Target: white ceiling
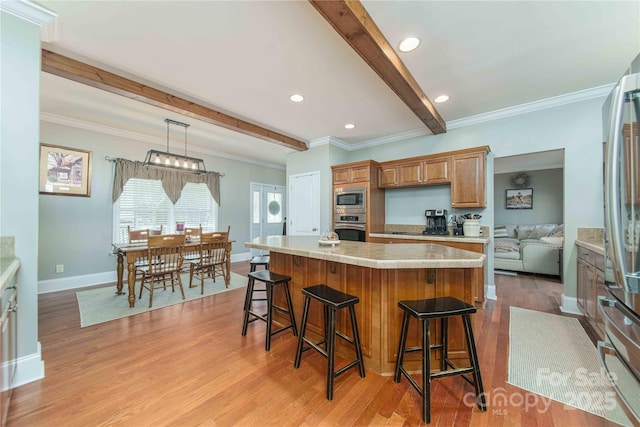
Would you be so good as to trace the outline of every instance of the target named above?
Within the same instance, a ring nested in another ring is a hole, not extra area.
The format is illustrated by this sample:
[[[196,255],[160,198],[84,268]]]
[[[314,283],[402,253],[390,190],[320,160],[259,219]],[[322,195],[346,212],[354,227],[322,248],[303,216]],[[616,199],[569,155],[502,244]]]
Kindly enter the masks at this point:
[[[430,133],[423,123],[412,113],[307,1],[38,1],[40,5],[57,13],[54,39],[42,45],[47,48],[306,142],[324,142],[330,137],[352,147],[397,139],[403,134]],[[399,56],[430,100],[446,92],[451,98],[449,102],[435,105],[446,122],[611,84],[617,80],[640,49],[640,8],[636,1],[494,1],[362,1],[364,6],[394,48],[404,36],[413,35],[423,40],[418,50]],[[189,123],[189,150],[283,167],[289,149],[42,72],[41,109],[43,120],[97,129],[166,145],[165,117]],[[305,95],[305,102],[296,105],[287,98],[295,92]],[[175,133],[176,145],[184,141],[181,133]],[[349,122],[357,124],[352,131],[342,127]]]

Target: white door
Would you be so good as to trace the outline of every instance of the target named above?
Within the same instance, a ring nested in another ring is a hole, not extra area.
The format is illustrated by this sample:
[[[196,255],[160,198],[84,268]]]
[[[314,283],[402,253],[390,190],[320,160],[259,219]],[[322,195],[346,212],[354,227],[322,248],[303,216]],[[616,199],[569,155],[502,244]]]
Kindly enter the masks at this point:
[[[289,208],[290,218],[288,219],[287,230],[289,235],[320,235],[320,198],[319,183],[320,181],[319,172],[305,173],[307,174],[293,175],[289,178],[290,187],[289,198]]]
[[[281,186],[255,183],[251,183],[251,215],[250,238],[252,241],[255,237],[273,235],[282,235],[286,216],[285,209],[285,187]],[[260,255],[267,252],[254,249],[251,249],[252,256]]]

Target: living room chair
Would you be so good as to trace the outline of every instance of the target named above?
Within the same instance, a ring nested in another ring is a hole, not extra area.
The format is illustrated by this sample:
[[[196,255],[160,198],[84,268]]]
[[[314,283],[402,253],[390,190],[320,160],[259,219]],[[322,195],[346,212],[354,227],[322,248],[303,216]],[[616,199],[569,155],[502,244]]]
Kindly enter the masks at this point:
[[[226,233],[214,232],[209,233],[204,233],[200,236],[199,255],[199,259],[190,261],[190,277],[189,286],[194,287],[193,281],[195,277],[200,279],[201,285],[201,294],[204,294],[204,281],[206,277],[211,277],[215,283],[216,276],[223,276],[227,288],[230,281],[230,275],[227,269],[227,262],[230,250],[230,243],[227,238]]]
[[[166,280],[170,280],[173,293],[177,284],[180,288],[182,299],[186,299],[180,275],[183,261],[184,235],[172,234],[155,236],[151,234],[148,238],[148,259],[153,261],[139,268],[143,275],[141,281],[139,298],[141,300],[144,288],[148,289],[150,293],[149,300],[149,307],[152,307],[153,295],[154,289],[161,283],[166,290]]]

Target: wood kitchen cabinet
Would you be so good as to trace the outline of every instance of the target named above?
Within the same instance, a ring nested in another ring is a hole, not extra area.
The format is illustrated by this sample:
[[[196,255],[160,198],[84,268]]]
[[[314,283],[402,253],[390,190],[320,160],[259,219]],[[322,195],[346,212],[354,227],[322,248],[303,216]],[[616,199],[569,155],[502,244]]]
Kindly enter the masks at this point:
[[[337,167],[332,167],[333,173],[333,185],[342,184],[359,183],[370,182],[372,166],[369,161],[365,162],[357,162],[345,165],[341,165]]]
[[[450,157],[444,157],[425,160],[407,160],[388,163],[380,167],[379,187],[408,187],[449,183]]]
[[[598,309],[598,296],[605,295],[604,266],[604,256],[581,246],[577,246],[577,302],[579,307],[597,334],[602,338],[604,337],[604,323],[602,318]]]
[[[486,207],[485,175],[486,151],[481,151],[462,154],[452,156],[451,203],[452,208]]]
[[[376,237],[372,237],[367,241],[374,243],[425,243],[436,244],[446,246],[478,253],[486,254],[486,245],[481,243],[475,243],[460,241],[449,241],[421,239],[399,239]],[[480,305],[484,304],[485,298],[484,290],[485,278],[485,267],[473,269],[474,281],[475,285],[474,294],[474,301]]]

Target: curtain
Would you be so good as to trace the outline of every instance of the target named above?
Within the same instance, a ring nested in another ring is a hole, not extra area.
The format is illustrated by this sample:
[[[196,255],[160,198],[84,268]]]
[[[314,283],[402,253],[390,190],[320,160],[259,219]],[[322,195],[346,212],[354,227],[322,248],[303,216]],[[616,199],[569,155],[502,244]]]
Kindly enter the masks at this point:
[[[206,184],[214,200],[220,205],[220,174],[217,172],[208,172],[200,175],[191,173],[153,167],[144,167],[142,162],[128,160],[119,158],[115,160],[115,168],[112,199],[112,203],[116,202],[120,196],[127,181],[131,178],[158,180],[162,182],[163,188],[171,202],[175,204],[180,197],[183,187],[189,182]]]

